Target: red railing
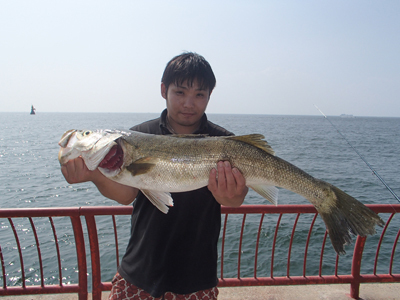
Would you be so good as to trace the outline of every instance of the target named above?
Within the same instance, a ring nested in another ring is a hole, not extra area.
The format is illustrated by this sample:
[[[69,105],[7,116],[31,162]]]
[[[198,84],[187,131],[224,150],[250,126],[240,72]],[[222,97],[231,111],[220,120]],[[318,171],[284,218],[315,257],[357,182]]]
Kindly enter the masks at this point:
[[[246,205],[237,208],[222,207],[223,223],[220,240],[219,286],[295,285],[304,284],[324,284],[343,283],[350,284],[350,296],[358,299],[360,283],[373,282],[400,282],[400,259],[395,257],[400,256],[396,249],[400,235],[400,214],[400,205],[367,205],[376,212],[380,213],[386,224],[379,234],[371,238],[358,237],[354,245],[340,261],[332,249],[322,222],[317,216],[315,208],[310,205],[297,205],[263,206]],[[13,295],[62,293],[78,293],[80,299],[86,299],[91,285],[92,299],[101,299],[101,292],[111,290],[111,278],[115,274],[120,258],[121,243],[125,245],[129,234],[129,217],[133,207],[79,207],[69,208],[0,209],[0,254],[2,287],[0,287],[0,296]],[[70,260],[71,253],[63,255],[63,248],[73,248],[76,253],[76,267],[77,279],[71,278],[72,284],[65,278],[66,266],[75,265]],[[44,238],[41,236],[42,226],[35,225],[48,219],[49,229]],[[38,264],[36,268],[25,266],[25,261],[32,260],[33,255],[38,257]],[[363,260],[362,255],[367,252],[373,259]],[[46,272],[50,268],[52,274],[57,272],[58,276],[48,276]],[[128,234],[118,235],[120,230],[125,230]],[[53,242],[54,251],[47,250]],[[28,284],[33,279],[40,284]],[[305,233],[304,228],[309,226],[309,230]],[[88,285],[88,276],[92,278]],[[111,260],[116,262],[109,266]],[[353,250],[352,260],[349,259]],[[271,256],[266,260],[265,255]]]
[[[4,225],[0,227],[2,232],[0,242],[0,258],[2,270],[2,279],[3,283],[0,289],[0,296],[11,295],[43,294],[66,293],[78,293],[80,299],[87,299],[88,291],[87,278],[86,276],[87,270],[85,244],[79,208],[34,208],[32,209],[0,209],[0,218],[7,218],[13,233],[16,245],[12,250],[16,250],[18,253],[20,268],[20,275],[16,274],[9,276],[6,271],[6,264],[4,260],[5,253],[3,253],[2,245],[10,243],[5,239],[4,230]],[[76,255],[79,273],[78,284],[64,284],[63,280],[61,263],[62,259],[56,230],[53,219],[56,217],[70,217],[76,247]],[[33,219],[39,217],[48,217],[51,226],[56,250],[55,260],[57,260],[58,280],[58,284],[46,285],[44,280],[43,259],[37,231]],[[40,267],[40,285],[27,285],[26,271],[24,263],[23,249],[26,248],[21,245],[21,240],[13,220],[13,219],[27,218],[35,240],[35,247],[37,251],[38,259]],[[20,277],[21,285],[12,286],[8,286],[7,281],[7,277]]]

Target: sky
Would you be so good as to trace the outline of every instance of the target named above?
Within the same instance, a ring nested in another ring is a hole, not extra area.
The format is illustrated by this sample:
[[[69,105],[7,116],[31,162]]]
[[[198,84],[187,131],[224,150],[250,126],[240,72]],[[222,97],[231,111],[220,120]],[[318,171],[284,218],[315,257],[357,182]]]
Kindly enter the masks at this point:
[[[327,115],[351,114],[357,116],[400,117],[400,1],[339,0],[335,1],[269,1],[265,0],[139,1],[131,0],[97,1],[18,1],[0,0],[0,112],[29,112],[32,103],[39,112],[161,112],[166,106],[160,92],[161,77],[168,60],[186,50],[201,54],[210,62],[217,79],[217,86],[213,92],[207,109],[208,113],[294,115],[319,115],[316,105]]]

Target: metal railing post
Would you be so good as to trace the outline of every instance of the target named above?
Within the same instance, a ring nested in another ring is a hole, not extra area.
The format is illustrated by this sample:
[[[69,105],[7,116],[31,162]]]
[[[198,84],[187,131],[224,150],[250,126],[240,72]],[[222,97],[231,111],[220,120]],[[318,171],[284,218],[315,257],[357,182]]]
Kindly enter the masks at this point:
[[[101,288],[101,268],[99,248],[97,229],[95,218],[95,216],[87,214],[85,216],[87,227],[89,239],[91,257],[92,277],[92,300],[101,300],[102,289]]]
[[[78,294],[79,300],[87,300],[88,295],[87,272],[87,268],[86,253],[82,225],[81,221],[80,216],[72,215],[74,216],[70,216],[73,229],[75,238],[77,256],[77,260],[79,273],[78,272],[79,282],[79,290]]]
[[[358,236],[355,244],[352,263],[352,267],[351,271],[352,279],[350,290],[350,296],[354,299],[359,299],[360,284],[360,280],[361,262],[364,248],[366,240],[366,237]]]

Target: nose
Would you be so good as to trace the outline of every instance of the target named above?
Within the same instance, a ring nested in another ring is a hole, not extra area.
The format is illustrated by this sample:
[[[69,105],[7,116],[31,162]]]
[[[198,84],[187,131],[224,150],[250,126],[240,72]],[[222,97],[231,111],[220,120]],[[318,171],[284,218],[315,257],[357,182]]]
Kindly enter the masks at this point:
[[[189,108],[193,107],[195,102],[195,96],[189,95],[188,95],[184,98],[183,105],[184,107]]]

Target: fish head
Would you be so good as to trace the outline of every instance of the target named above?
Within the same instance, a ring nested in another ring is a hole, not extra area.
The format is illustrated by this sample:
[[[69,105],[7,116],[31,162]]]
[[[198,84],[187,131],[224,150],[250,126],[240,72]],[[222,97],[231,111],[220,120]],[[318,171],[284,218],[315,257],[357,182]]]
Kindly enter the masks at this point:
[[[68,130],[63,135],[58,143],[61,147],[58,156],[61,166],[71,160],[81,156],[89,170],[95,170],[103,161],[113,148],[117,146],[118,144],[116,140],[122,136],[123,132],[119,131],[103,130],[98,130],[94,131],[88,130]]]

